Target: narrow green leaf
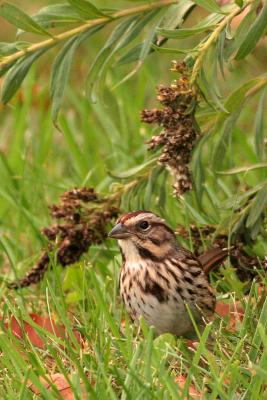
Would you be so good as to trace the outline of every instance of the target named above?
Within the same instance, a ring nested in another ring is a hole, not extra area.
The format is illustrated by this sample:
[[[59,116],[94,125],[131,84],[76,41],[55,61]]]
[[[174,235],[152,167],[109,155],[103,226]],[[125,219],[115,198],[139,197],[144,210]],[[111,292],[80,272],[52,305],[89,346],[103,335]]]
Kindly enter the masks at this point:
[[[224,68],[224,54],[226,35],[226,30],[223,30],[220,35],[217,44],[217,56],[218,62],[223,79],[224,77],[225,79]]]
[[[219,139],[216,144],[214,150],[212,158],[212,163],[215,167],[217,169],[221,166],[227,149],[227,142],[229,139],[229,137],[232,133],[238,119],[242,110],[241,107],[238,110],[231,114],[231,116],[226,120],[221,132]]]
[[[255,18],[255,12],[256,11],[252,10],[248,12],[248,13],[242,20],[237,28],[233,38],[232,39],[228,44],[224,50],[224,56],[226,60],[230,58],[231,57],[233,53],[235,53],[240,46],[243,41],[245,36],[249,30]]]
[[[253,227],[253,226],[257,221],[261,213],[265,210],[266,210],[267,202],[267,182],[257,194],[253,201],[252,201],[250,209],[246,223],[246,227],[248,228]]]
[[[77,12],[68,4],[56,4],[44,7],[39,10],[36,14],[32,15],[32,19],[40,25],[45,28],[53,28],[70,24],[74,23],[78,23],[83,20],[78,12]]]
[[[158,34],[167,38],[181,39],[200,34],[215,27],[215,25],[211,25],[207,27],[192,28],[184,29],[170,29],[158,28],[157,31]]]
[[[143,41],[142,43],[140,43],[128,50],[126,53],[122,55],[116,63],[116,66],[118,66],[129,63],[137,61],[139,57],[141,49],[143,45]],[[154,45],[152,43],[151,47],[153,48]],[[158,46],[154,46],[157,48],[158,48]]]
[[[10,62],[10,63],[0,67],[0,77],[4,76],[12,67],[13,66],[15,65],[16,61],[14,61]]]
[[[166,9],[164,17],[160,26],[165,27],[163,28],[170,29],[177,28],[181,25],[182,25],[186,17],[189,12],[195,5],[192,1],[188,0],[180,0],[178,4],[174,4]]]
[[[224,171],[216,171],[216,173],[224,175],[230,175],[247,172],[252,170],[264,168],[267,168],[267,162],[265,163],[261,163],[255,164],[248,166],[234,168]]]
[[[48,400],[53,400],[53,396],[41,383],[39,378],[29,364],[24,360],[22,352],[20,352],[8,338],[8,336],[2,332],[0,332],[0,345],[1,351],[5,353],[5,354],[10,360],[13,366],[15,372],[20,379],[28,373],[29,373],[29,381],[33,383],[38,389],[43,396]]]
[[[264,115],[267,90],[265,89],[262,94],[259,101],[258,106],[258,107],[255,119],[254,130],[254,141],[255,151],[260,161],[261,160],[263,159],[264,149]]]
[[[11,43],[5,42],[0,42],[0,56],[6,56],[16,52],[22,49],[26,49],[30,43],[28,42],[23,41],[20,41]]]
[[[71,64],[74,53],[78,46],[85,40],[103,27],[103,25],[94,28],[76,37],[69,39],[58,54],[52,66],[51,79],[50,90],[51,88],[52,108],[52,118],[53,122],[56,122],[58,114],[63,98],[65,89],[68,79],[70,71]]]
[[[221,101],[218,94],[217,81],[216,79],[211,79],[213,80],[208,79],[204,70],[202,67],[199,76],[199,85],[202,92],[204,96],[207,101],[213,108],[218,109],[226,113],[228,112]]]
[[[249,358],[252,362],[256,362],[258,357],[260,347],[262,343],[261,335],[260,335],[259,331],[259,327],[260,325],[264,326],[266,332],[267,326],[267,300],[266,298],[262,307],[259,319],[256,328],[255,326],[255,331],[251,345],[251,346],[250,350],[248,354]]]
[[[192,216],[199,224],[204,225],[208,224],[211,222],[206,214],[205,217],[195,208],[187,201],[183,198],[181,196],[180,200],[185,206],[188,210]]]
[[[156,51],[160,53],[180,54],[186,54],[199,51],[196,49],[186,49],[172,48],[168,48],[154,45],[153,43],[151,46],[155,51]]]
[[[195,6],[194,2],[189,0],[181,0],[178,4],[174,4],[168,7],[162,20],[160,24],[159,23],[159,28],[164,27],[162,28],[169,29],[175,29],[179,28],[190,14],[190,13]]]
[[[266,30],[267,24],[267,4],[265,1],[264,4],[263,8],[253,24],[243,39],[243,40],[235,57],[236,60],[241,60],[247,56],[255,47],[257,43]]]
[[[211,12],[222,13],[224,13],[223,12],[216,2],[215,0],[194,0],[194,3],[201,7],[206,9],[207,10]]]
[[[202,155],[203,146],[209,138],[211,136],[207,133],[208,134],[205,134],[197,144],[196,148],[194,151],[192,161],[192,165],[193,181],[196,194],[198,200],[201,204],[201,201],[203,193],[203,188],[204,190],[203,184],[205,180],[205,170],[203,166]]]
[[[80,37],[74,37],[69,40],[60,51],[57,55],[52,66],[51,77],[51,82],[50,86],[52,103],[52,118],[53,122],[56,122],[58,114],[62,101],[64,94],[65,89],[68,79],[70,71],[71,63],[74,53],[79,44]]]
[[[149,52],[151,45],[156,34],[156,29],[158,25],[159,25],[163,18],[163,14],[165,14],[165,10],[164,9],[160,10],[161,9],[155,11],[157,11],[153,16],[152,14],[152,19],[156,14],[157,16],[157,17],[155,21],[153,21],[153,22],[149,28],[144,41],[140,52],[139,61],[143,62],[145,58]]]
[[[35,61],[48,49],[42,49],[32,54],[27,55],[21,59],[17,62],[15,64],[8,72],[6,76],[3,84],[1,97],[1,101],[5,104],[12,98],[19,88],[34,61]]]
[[[68,0],[68,2],[73,8],[73,9],[77,11],[82,18],[89,19],[93,19],[97,17],[104,17],[108,16],[106,15],[99,9],[90,2],[87,0]]]
[[[130,178],[134,176],[137,176],[143,173],[147,170],[147,168],[156,163],[157,158],[153,158],[148,161],[140,165],[136,166],[132,168],[127,171],[121,172],[122,173],[109,172],[110,175],[116,178],[121,179],[125,179]]]
[[[224,103],[224,107],[227,111],[226,114],[223,110],[218,114],[217,121],[214,126],[213,133],[221,132],[223,125],[227,119],[231,117],[231,114],[237,112],[240,107],[245,103],[248,98],[247,96],[250,90],[262,83],[263,80],[267,80],[264,75],[250,80],[246,82],[228,96]]]
[[[109,57],[112,50],[112,46],[120,39],[133,23],[134,24],[138,18],[135,16],[124,21],[117,25],[105,44],[97,55],[97,56],[90,68],[86,81],[86,88],[87,92],[93,92],[93,88],[97,80],[101,73],[101,71],[107,61],[108,57]],[[93,94],[92,96],[93,101],[95,100]]]
[[[13,25],[27,32],[31,32],[36,34],[47,35],[52,36],[49,32],[44,29],[29,16],[20,9],[14,5],[7,2],[3,2],[0,6],[0,15]]]
[[[125,47],[135,39],[148,23],[160,10],[154,10],[144,15],[131,17],[127,20],[122,22],[113,32],[103,48],[102,48],[92,66],[89,72],[86,85],[88,89],[87,89],[91,94],[92,99],[95,103],[97,96],[96,91],[93,90],[98,85],[100,81],[104,82],[104,76],[111,62],[113,57],[117,52]],[[116,45],[113,47],[114,43]]]
[[[184,38],[200,34],[208,30],[212,30],[222,19],[223,15],[214,13],[203,19],[197,24],[191,28],[181,29],[166,29],[165,25],[164,28],[159,27],[157,30],[157,33],[165,37],[170,38]]]
[[[193,2],[186,0],[181,0],[177,5],[175,4],[168,7],[161,22],[160,21],[159,27],[163,27],[167,29],[171,29],[178,28],[184,21],[192,8],[195,6]],[[136,61],[138,61],[140,54],[142,47],[143,49],[144,41],[143,43],[138,44],[132,48],[122,55],[116,63],[116,66],[118,66]],[[170,53],[187,54],[187,51],[182,50],[168,49],[163,48],[157,45],[157,38],[155,38],[151,44],[149,51],[149,53],[157,50],[160,52]]]
[[[144,40],[140,49],[140,53],[138,58],[138,62],[134,69],[113,86],[113,90],[119,86],[124,83],[134,75],[142,65],[145,58],[149,52],[151,48],[151,46],[156,35],[155,30],[158,25],[162,19],[162,14],[166,12],[163,8],[162,10],[158,9],[160,10],[155,10],[155,15],[158,15],[159,19],[158,17],[151,25],[148,30],[148,32]]]

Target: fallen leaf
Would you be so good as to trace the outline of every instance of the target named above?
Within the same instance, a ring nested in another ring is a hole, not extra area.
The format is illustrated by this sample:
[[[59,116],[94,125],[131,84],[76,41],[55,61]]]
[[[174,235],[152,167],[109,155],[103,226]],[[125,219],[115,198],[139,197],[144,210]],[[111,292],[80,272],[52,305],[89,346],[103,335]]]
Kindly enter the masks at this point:
[[[46,375],[46,378],[42,377],[39,378],[41,384],[48,390],[52,390],[52,384],[55,385],[60,394],[64,400],[74,400],[75,398],[71,388],[68,381],[64,375],[59,373],[57,373],[50,375]],[[41,394],[40,393],[39,389],[34,385],[33,385],[30,381],[28,386],[30,390],[37,395]],[[86,398],[86,394],[84,385],[85,384],[81,383],[82,392],[83,392],[81,399],[81,400]],[[47,381],[49,380],[50,382]]]
[[[217,302],[216,306],[215,311],[218,315],[224,318],[229,316],[228,328],[231,330],[235,330],[236,326],[238,322],[242,321],[242,320],[244,316],[244,310],[242,305],[239,301],[232,304],[225,303],[220,301],[221,302]]]
[[[202,394],[196,390],[195,386],[191,383],[189,386],[188,391],[190,397],[189,398],[196,399],[200,399],[202,398]],[[187,377],[184,375],[180,375],[175,377],[175,382],[182,390],[185,386]],[[185,400],[188,398],[184,398],[182,398]]]
[[[199,342],[200,341],[196,340],[186,339],[186,344],[189,349],[194,350],[196,349]]]
[[[19,323],[15,316],[11,316],[10,320],[5,324],[6,329],[10,328],[14,336],[20,339],[23,339],[23,331],[24,330],[30,341],[33,345],[41,349],[45,349],[45,344],[40,336],[37,332],[35,328],[25,321],[21,321]],[[28,315],[34,322],[48,332],[53,333],[57,337],[63,339],[67,338],[67,334],[65,326],[61,324],[57,324],[52,320],[48,317],[43,317],[33,313]],[[81,343],[82,340],[81,335],[77,330],[72,330],[78,342]],[[22,329],[21,325],[23,324],[23,329]]]

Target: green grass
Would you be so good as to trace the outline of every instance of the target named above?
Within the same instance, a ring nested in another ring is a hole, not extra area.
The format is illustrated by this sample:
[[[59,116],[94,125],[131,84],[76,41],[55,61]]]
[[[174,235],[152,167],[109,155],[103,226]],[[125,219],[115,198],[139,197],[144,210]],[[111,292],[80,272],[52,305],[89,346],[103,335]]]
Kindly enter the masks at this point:
[[[226,319],[218,317],[205,328],[195,353],[190,352],[183,340],[166,335],[154,339],[153,332],[143,324],[141,329],[134,328],[126,315],[118,296],[118,282],[120,258],[116,244],[112,241],[91,248],[82,261],[64,270],[54,265],[39,286],[15,292],[7,289],[4,280],[22,276],[32,267],[44,243],[39,229],[51,223],[47,205],[56,201],[62,192],[76,186],[88,185],[103,193],[108,193],[114,186],[128,181],[113,177],[142,163],[147,159],[144,141],[151,137],[152,128],[140,124],[139,115],[141,108],[155,106],[154,88],[159,81],[169,81],[168,71],[164,71],[169,60],[164,57],[159,67],[153,60],[149,61],[135,78],[111,92],[107,90],[102,104],[92,104],[82,96],[74,85],[68,92],[67,100],[60,119],[61,133],[51,125],[46,85],[40,87],[36,72],[32,72],[24,85],[22,102],[16,101],[3,111],[1,135],[0,238],[2,271],[1,296],[3,315],[0,336],[0,397],[7,399],[32,399],[34,395],[29,388],[28,380],[37,386],[44,399],[60,398],[55,386],[50,392],[40,382],[38,378],[52,372],[59,372],[67,378],[76,399],[81,398],[83,385],[89,399],[166,399],[187,398],[190,383],[207,399],[257,399],[266,397],[267,338],[267,301],[260,305],[258,293],[259,282],[266,285],[263,271],[259,276],[258,283],[253,283],[248,298],[244,300],[243,290],[229,266],[212,281],[217,288],[219,297],[225,297],[233,305],[237,299],[244,301],[245,315],[234,331],[229,330]],[[179,222],[189,228],[190,223],[212,223],[218,225],[233,217],[232,210],[222,207],[225,201],[241,194],[245,186],[253,187],[266,177],[266,172],[258,170],[232,176],[218,176],[209,166],[211,140],[203,151],[203,163],[206,176],[202,209],[198,207],[193,192],[180,202],[173,198],[166,173],[159,168],[123,199],[122,211],[144,208],[152,209],[162,215],[173,227]],[[24,319],[31,324],[30,312],[49,317],[66,325],[69,338],[62,340],[35,326],[45,344],[45,350],[34,348],[26,336],[20,341],[2,324],[13,315],[20,321]],[[251,164],[257,161],[253,148],[252,133],[243,137],[255,112],[253,104],[249,115],[242,115],[239,127],[234,129],[230,152],[221,169]],[[188,376],[185,388],[180,391],[174,379],[181,374]],[[73,326],[82,333],[84,340],[83,347],[78,343],[72,331]],[[266,245],[260,239],[254,246],[260,256],[266,251]],[[119,78],[115,70],[109,77],[109,88]],[[207,344],[208,336],[214,337],[214,349]],[[234,72],[230,79],[236,83],[237,78]]]

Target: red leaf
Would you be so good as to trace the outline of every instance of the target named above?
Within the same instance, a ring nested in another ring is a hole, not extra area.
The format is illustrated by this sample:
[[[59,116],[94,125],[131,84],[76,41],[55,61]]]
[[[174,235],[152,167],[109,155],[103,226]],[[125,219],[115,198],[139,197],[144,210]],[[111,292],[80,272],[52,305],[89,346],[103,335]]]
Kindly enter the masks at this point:
[[[215,310],[216,313],[222,317],[226,317],[229,316],[229,321],[228,326],[230,330],[235,330],[237,322],[242,321],[244,314],[244,310],[242,305],[240,301],[238,301],[233,304],[229,304],[222,302],[217,302]]]
[[[10,328],[12,332],[17,338],[21,339],[23,338],[23,329],[24,330],[30,341],[33,345],[42,349],[45,349],[45,344],[35,329],[35,328],[25,321],[21,321],[18,323],[17,319],[12,315],[9,322],[5,324],[6,328]],[[33,313],[28,316],[34,321],[34,322],[48,332],[52,333],[59,338],[64,339],[66,338],[67,334],[65,326],[57,324],[52,320],[52,322],[49,317],[43,317]],[[78,342],[81,343],[81,336],[79,332],[74,330],[73,332]],[[23,323],[23,328],[22,330],[21,325]]]
[[[47,375],[47,379],[52,382],[46,382],[48,381],[44,377],[40,377],[40,381],[43,386],[48,390],[51,390],[52,386],[50,383],[54,384],[64,400],[74,400],[75,398],[71,388],[66,378],[63,374],[57,373],[49,375]],[[37,395],[41,394],[40,393],[39,389],[31,383],[30,382],[28,387],[33,391],[31,392],[35,393]],[[84,393],[83,394],[81,399],[85,399],[86,398],[86,394],[84,390],[84,386],[81,382],[81,386]]]
[[[200,341],[196,340],[187,339],[186,342],[188,348],[192,350],[195,350],[199,342]]]
[[[191,383],[189,386],[188,392],[190,397],[190,398],[195,399],[201,399],[202,397],[201,393],[198,392],[193,384]],[[179,388],[183,389],[185,386],[187,377],[183,375],[179,375],[181,376],[177,376],[176,375],[175,382],[179,387]],[[186,399],[185,397],[184,399]]]

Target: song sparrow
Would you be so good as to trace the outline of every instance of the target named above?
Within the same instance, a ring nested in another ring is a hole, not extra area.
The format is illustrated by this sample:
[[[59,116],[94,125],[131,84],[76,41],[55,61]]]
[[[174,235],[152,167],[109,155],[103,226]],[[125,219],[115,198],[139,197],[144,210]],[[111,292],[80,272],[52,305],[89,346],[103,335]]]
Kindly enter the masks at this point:
[[[154,326],[158,334],[168,332],[180,336],[192,337],[195,333],[190,316],[187,309],[186,304],[190,307],[193,317],[199,326],[204,325],[204,318],[208,318],[213,315],[215,306],[215,295],[209,284],[207,276],[203,270],[203,263],[207,266],[223,259],[227,253],[225,250],[216,249],[208,255],[197,258],[189,251],[183,248],[177,243],[175,235],[172,229],[166,225],[165,221],[151,212],[143,211],[135,211],[123,215],[109,234],[111,238],[118,239],[118,243],[121,250],[123,262],[120,275],[120,294],[131,317],[136,320],[142,315],[148,324]]]

